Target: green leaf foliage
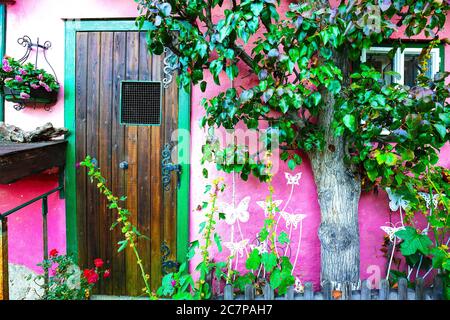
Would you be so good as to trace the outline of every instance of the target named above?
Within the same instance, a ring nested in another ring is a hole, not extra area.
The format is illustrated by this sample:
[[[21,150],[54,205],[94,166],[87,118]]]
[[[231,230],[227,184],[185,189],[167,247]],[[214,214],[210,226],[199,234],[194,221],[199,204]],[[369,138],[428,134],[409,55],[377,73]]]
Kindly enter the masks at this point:
[[[430,253],[430,246],[434,243],[425,235],[419,234],[415,228],[407,226],[404,230],[399,230],[396,234],[398,237],[404,240],[401,245],[401,250],[402,254],[406,256],[414,254],[418,251],[426,255]]]

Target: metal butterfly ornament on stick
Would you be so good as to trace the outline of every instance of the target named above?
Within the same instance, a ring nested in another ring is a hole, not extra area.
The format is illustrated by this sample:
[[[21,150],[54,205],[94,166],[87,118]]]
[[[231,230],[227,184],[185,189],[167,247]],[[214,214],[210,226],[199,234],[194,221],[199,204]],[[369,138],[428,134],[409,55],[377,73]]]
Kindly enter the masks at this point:
[[[232,203],[223,202],[219,204],[219,209],[225,214],[225,222],[231,227],[229,241],[223,244],[230,251],[229,266],[237,269],[239,265],[239,260],[244,257],[245,252],[248,258],[249,253],[247,247],[251,250],[257,249],[261,254],[269,252],[269,247],[266,241],[260,242],[258,245],[249,243],[249,240],[242,231],[241,224],[248,224],[252,217],[249,211],[251,200],[250,196],[243,197],[237,205],[235,196],[236,192],[236,184],[233,172],[232,194],[233,192]],[[302,173],[292,174],[285,172],[286,185],[291,186],[288,201],[278,200],[272,200],[271,206],[278,208],[284,203],[282,210],[277,209],[276,212],[268,212],[274,208],[268,208],[267,201],[256,201],[257,205],[264,210],[264,217],[268,217],[270,213],[278,215],[275,227],[275,235],[276,233],[282,218],[284,221],[284,227],[289,233],[287,244],[284,250],[285,256],[292,245],[293,231],[299,230],[298,239],[292,273],[292,275],[298,262],[301,245],[303,226],[303,220],[308,216],[298,213],[291,213],[287,211],[288,206],[292,199],[296,185],[299,186]],[[235,225],[239,232],[240,240],[235,240]],[[297,277],[296,282],[296,287],[301,288],[301,281]],[[263,271],[265,276],[266,272],[262,265],[258,275]],[[278,248],[275,245],[276,254],[279,258]]]

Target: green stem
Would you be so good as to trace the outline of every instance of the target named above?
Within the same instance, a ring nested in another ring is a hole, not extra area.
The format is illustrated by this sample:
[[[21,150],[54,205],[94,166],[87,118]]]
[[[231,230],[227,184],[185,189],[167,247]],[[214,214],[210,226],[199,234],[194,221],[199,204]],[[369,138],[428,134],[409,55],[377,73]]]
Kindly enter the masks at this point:
[[[142,277],[145,284],[146,290],[147,295],[151,298],[152,297],[151,293],[151,289],[149,284],[148,282],[147,275],[145,272],[144,267],[141,260],[139,253],[135,245],[133,245],[133,251],[136,257],[138,266],[139,266],[141,273],[141,277]]]
[[[212,198],[211,206],[211,211],[209,214],[206,226],[205,227],[205,245],[202,251],[203,263],[207,268],[202,268],[200,277],[199,286],[200,299],[202,299],[204,294],[203,289],[204,291],[204,284],[206,280],[207,272],[205,275],[205,269],[209,271],[209,248],[211,244],[211,239],[212,227],[214,219],[215,208],[217,200],[218,186],[219,185],[215,185],[215,191],[211,194]]]
[[[431,179],[429,175],[429,167],[427,167],[427,171],[426,176],[427,174],[427,179],[430,184],[440,196],[442,196],[442,194],[440,190],[439,190]],[[445,201],[442,201],[443,204],[447,211],[447,215],[446,220],[444,225],[444,229],[445,231],[448,227],[448,221],[450,209],[448,205]],[[436,232],[434,232],[436,237],[437,237]],[[446,232],[443,233],[446,234]],[[436,242],[439,243],[439,241]]]
[[[139,267],[141,272],[141,276],[144,282],[146,289],[146,294],[152,299],[152,295],[151,288],[148,281],[148,277],[145,271],[134,239],[136,227],[128,221],[129,212],[125,210],[120,207],[118,202],[118,198],[114,196],[112,192],[105,184],[106,180],[101,174],[100,170],[96,168],[88,156],[81,164],[89,169],[89,174],[97,183],[97,187],[102,194],[107,197],[109,203],[109,207],[117,210],[119,217],[118,221],[121,225],[125,227],[125,231],[122,227],[122,234],[126,235],[126,238],[129,243],[128,245],[132,248],[137,260],[137,263]]]

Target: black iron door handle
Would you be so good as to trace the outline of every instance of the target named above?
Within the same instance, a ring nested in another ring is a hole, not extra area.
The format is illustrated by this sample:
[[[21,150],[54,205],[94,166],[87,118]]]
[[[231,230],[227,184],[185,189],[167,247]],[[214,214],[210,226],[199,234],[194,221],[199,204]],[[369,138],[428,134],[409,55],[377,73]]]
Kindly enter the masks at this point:
[[[163,241],[161,245],[161,263],[162,275],[166,275],[171,272],[176,272],[179,270],[179,266],[180,266],[178,262],[171,260],[169,260],[169,256],[171,255],[171,251],[166,241]]]
[[[172,179],[172,172],[176,172],[177,178],[177,188],[180,188],[181,175],[182,171],[182,167],[180,164],[176,164],[172,163],[171,152],[172,154],[172,145],[168,142],[164,147],[162,153],[162,158],[161,162],[162,168],[162,176],[163,188],[166,192],[170,190],[170,186]]]

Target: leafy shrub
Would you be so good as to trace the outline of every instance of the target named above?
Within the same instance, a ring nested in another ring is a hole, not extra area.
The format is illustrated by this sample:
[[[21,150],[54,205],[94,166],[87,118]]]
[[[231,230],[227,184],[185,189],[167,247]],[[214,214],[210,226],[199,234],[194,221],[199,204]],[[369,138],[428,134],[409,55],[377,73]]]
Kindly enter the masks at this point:
[[[103,260],[98,258],[93,261],[94,265],[91,269],[86,269],[82,272],[71,256],[65,255],[59,255],[56,249],[50,251],[49,259],[45,260],[38,265],[50,273],[47,284],[44,282],[46,275],[39,275],[36,280],[43,283],[41,286],[44,291],[44,295],[41,299],[48,300],[88,300],[94,287],[101,278],[106,279],[111,275],[109,269],[103,270],[104,263]]]

